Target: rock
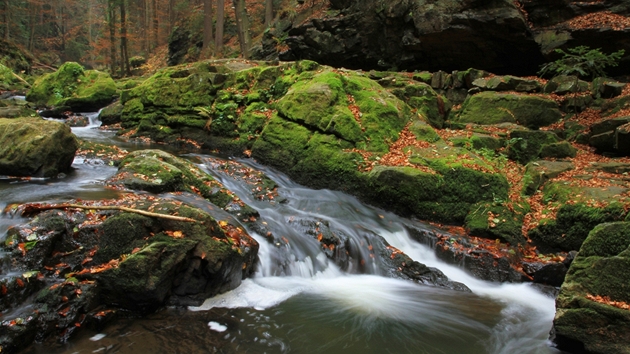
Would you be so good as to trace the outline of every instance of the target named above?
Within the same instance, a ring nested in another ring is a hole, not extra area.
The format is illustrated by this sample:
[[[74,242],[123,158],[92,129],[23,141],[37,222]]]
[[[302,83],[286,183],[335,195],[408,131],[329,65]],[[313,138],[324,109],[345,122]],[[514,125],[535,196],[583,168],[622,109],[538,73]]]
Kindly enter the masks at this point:
[[[623,117],[614,118],[610,119],[606,119],[592,125],[591,124],[590,130],[592,135],[597,135],[611,131],[614,131],[618,127],[625,124],[630,123],[630,116],[625,116]]]
[[[626,174],[630,173],[630,163],[616,162],[597,162],[592,164],[589,168],[589,170],[598,170],[603,171],[608,173],[619,174]]]
[[[616,128],[615,133],[615,147],[617,152],[622,155],[626,156],[630,156],[630,122]]]
[[[408,74],[376,71],[368,73],[332,68],[308,61],[272,65],[268,63],[234,60],[208,60],[189,65],[165,68],[135,87],[125,91],[121,98],[123,108],[121,116],[123,129],[137,129],[135,134],[168,144],[179,144],[183,141],[194,141],[204,149],[219,149],[221,153],[252,157],[258,161],[286,173],[297,182],[315,188],[332,188],[353,194],[379,206],[390,208],[402,214],[446,222],[463,222],[471,206],[477,203],[507,197],[507,181],[500,171],[469,150],[447,146],[430,125],[441,126],[451,104],[428,85],[415,79],[422,79],[423,73]],[[384,166],[379,162],[395,142],[404,145],[399,147],[410,162],[405,168]],[[451,74],[462,86],[467,77],[484,76],[484,72],[469,70]],[[157,170],[148,174],[139,173],[155,183]],[[187,169],[175,166],[182,172]]]
[[[548,220],[529,232],[529,237],[540,252],[548,253],[553,252],[578,250],[592,229],[601,223],[619,221],[623,220],[627,213],[619,203],[600,208],[590,207],[584,204],[568,204],[562,205],[558,211],[555,220]]]
[[[504,76],[495,76],[491,78],[481,78],[473,81],[472,85],[483,90],[496,91],[506,91],[529,92],[538,92],[541,88],[541,84],[535,80],[531,80],[509,75]]]
[[[112,78],[106,73],[94,70],[86,70],[79,64],[72,62],[66,62],[55,73],[47,74],[39,78],[33,85],[31,89],[26,96],[26,100],[35,104],[40,107],[63,106],[68,106],[72,110],[76,112],[94,112],[110,103],[113,99],[116,93],[116,86]]]
[[[75,153],[78,148],[78,142],[68,126],[58,122],[46,121],[40,118],[19,118],[15,119],[0,119],[0,170],[3,174],[17,176],[55,177],[60,173],[69,171],[73,161]]]
[[[470,137],[466,138],[461,138],[459,137],[451,139],[451,142],[453,142],[454,146],[465,147],[469,147],[476,150],[486,149],[496,151],[504,147],[505,145],[505,139],[501,139],[490,135],[478,133],[473,133]]]
[[[0,107],[0,118],[9,118],[30,117],[37,117],[38,115],[36,111],[28,107],[24,106],[10,106],[6,107]]]
[[[98,118],[102,123],[103,126],[113,125],[122,122],[122,112],[124,107],[120,101],[115,101],[115,102],[102,109],[99,114]]]
[[[566,141],[561,141],[559,137],[554,133],[549,131],[538,131],[516,130],[510,133],[510,141],[507,152],[509,158],[522,164],[526,164],[531,161],[541,158],[550,157],[557,158],[574,157],[576,153],[576,149]]]
[[[120,163],[118,173],[107,182],[116,185],[123,185],[128,188],[158,193],[185,191],[198,194],[221,208],[229,209],[235,214],[246,216],[258,215],[253,209],[242,202],[231,192],[224,187],[221,183],[190,162],[163,151],[150,149],[134,151],[125,157]]]
[[[577,76],[571,76],[561,75],[555,77],[548,81],[546,85],[542,88],[544,93],[555,93],[561,95],[565,95],[570,93],[585,92],[589,90],[589,84],[583,80],[579,80]]]
[[[532,195],[537,191],[549,180],[558,176],[562,173],[574,169],[575,167],[573,163],[564,161],[554,161],[538,160],[527,164],[524,178],[523,179],[523,192],[527,195]]]
[[[90,122],[88,117],[80,115],[75,115],[70,117],[65,120],[65,124],[69,125],[71,127],[84,127],[88,126]]]
[[[594,98],[603,98],[608,99],[613,98],[618,96],[622,93],[623,89],[626,85],[626,83],[621,83],[611,79],[607,78],[600,77],[593,80],[591,84],[591,92]]]
[[[615,151],[615,131],[609,131],[607,132],[591,136],[588,141],[589,145],[590,145],[596,148],[597,152],[601,153],[606,152],[610,152]]]
[[[535,272],[533,274],[533,280],[535,283],[539,283],[548,285],[556,287],[560,287],[564,281],[568,268],[562,263],[550,263],[543,266]]]
[[[527,241],[522,233],[522,216],[517,215],[505,206],[487,202],[483,202],[472,206],[471,211],[466,217],[464,225],[470,235],[496,240],[497,239],[512,246],[522,245],[526,245]]]
[[[497,257],[488,251],[481,248],[473,247],[466,237],[447,234],[443,235],[435,232],[411,225],[405,226],[411,237],[415,239],[419,242],[433,248],[437,257],[446,262],[462,267],[480,279],[498,282],[519,282],[523,281],[524,275],[515,269],[513,260],[506,257]]]
[[[196,221],[181,221],[120,211],[83,210],[77,211],[50,210],[40,213],[28,223],[10,229],[3,249],[11,254],[12,266],[24,277],[33,278],[21,280],[23,286],[14,295],[12,286],[3,279],[7,292],[2,301],[13,299],[17,303],[14,307],[22,306],[25,297],[20,298],[13,296],[21,293],[33,299],[11,326],[7,320],[0,325],[0,339],[4,350],[21,349],[34,338],[42,339],[54,332],[70,334],[84,325],[103,317],[107,313],[121,309],[134,314],[145,314],[168,304],[177,306],[200,305],[206,298],[236,288],[243,279],[251,275],[257,258],[258,244],[246,232],[224,220],[219,222],[203,210],[178,202],[157,198],[98,201],[110,205],[120,205],[140,210],[185,217]]]
[[[510,3],[499,2],[493,3],[446,1],[435,3],[411,2],[399,0],[386,3],[374,0],[362,1],[344,1],[343,16],[327,16],[322,20],[312,20],[290,30],[286,42],[291,49],[280,55],[280,60],[294,60],[298,58],[307,58],[331,66],[363,69],[394,68],[410,70],[420,69],[433,71],[444,70],[448,72],[474,67],[499,73],[510,71],[517,74],[535,72],[543,60],[542,56],[519,10]],[[317,25],[325,22],[326,26]]]
[[[554,321],[555,342],[561,350],[573,351],[580,350],[590,353],[603,354],[626,354],[630,345],[630,310],[612,306],[613,302],[627,305],[630,301],[630,274],[627,270],[630,266],[630,223],[626,222],[601,224],[593,229],[580,249],[579,253],[571,265],[556,301],[556,314]]]
[[[492,92],[483,92],[471,96],[463,103],[460,111],[451,116],[450,120],[459,123],[493,124],[506,123],[517,123],[526,127],[534,129],[552,124],[560,120],[561,116],[558,106],[554,101],[540,97],[515,94],[508,94]]]

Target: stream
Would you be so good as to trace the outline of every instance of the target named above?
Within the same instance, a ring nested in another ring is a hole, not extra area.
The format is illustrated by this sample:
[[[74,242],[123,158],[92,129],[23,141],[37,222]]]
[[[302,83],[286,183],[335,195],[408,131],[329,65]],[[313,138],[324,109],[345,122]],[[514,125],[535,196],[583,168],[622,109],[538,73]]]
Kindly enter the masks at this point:
[[[293,182],[283,174],[247,159],[237,161],[262,172],[278,183],[278,193],[283,202],[272,203],[253,200],[246,184],[227,175],[217,167],[216,157],[200,154],[187,154],[194,161],[201,161],[200,166],[258,211],[270,230],[286,239],[286,243],[274,244],[252,230],[247,230],[260,243],[259,262],[255,276],[234,290],[207,300],[199,307],[165,309],[143,318],[120,319],[99,330],[82,329],[65,344],[47,342],[33,345],[22,353],[342,353],[490,353],[494,354],[533,353],[561,353],[550,346],[548,337],[555,311],[554,300],[527,284],[500,284],[478,280],[461,269],[438,260],[431,249],[413,240],[403,226],[431,227],[361,203],[353,197],[337,191],[309,189]],[[367,255],[370,238],[379,235],[415,260],[443,271],[450,279],[466,284],[473,293],[453,291],[385,277],[377,257],[361,267],[351,263],[344,272],[327,258],[316,239],[303,234],[292,220],[317,220],[348,236],[352,243],[364,248]],[[0,209],[9,204],[39,201],[52,202],[79,198],[85,200],[117,197],[119,192],[104,188],[103,182],[116,172],[116,168],[97,161],[86,161],[76,158],[73,171],[63,178],[20,180],[0,177]],[[91,125],[72,129],[81,138],[134,150],[148,147],[121,142],[114,133],[97,129],[97,113],[89,114]],[[1,217],[0,222],[0,241],[4,241],[8,228],[27,219]],[[182,199],[198,205],[206,202],[183,195]]]

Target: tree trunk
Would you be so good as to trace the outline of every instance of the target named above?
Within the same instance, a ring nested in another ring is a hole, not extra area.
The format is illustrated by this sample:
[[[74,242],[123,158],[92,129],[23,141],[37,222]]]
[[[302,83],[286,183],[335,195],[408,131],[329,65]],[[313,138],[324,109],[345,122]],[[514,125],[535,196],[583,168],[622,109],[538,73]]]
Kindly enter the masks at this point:
[[[204,0],[204,29],[203,44],[203,48],[206,49],[209,47],[213,37],[213,19],[212,6],[213,0]]]
[[[115,0],[108,0],[108,24],[110,36],[110,69],[113,75],[116,69],[116,36],[115,32],[116,26],[115,20],[116,22]]]
[[[169,0],[168,3],[169,30],[168,31],[169,35],[171,34],[174,28],[176,20],[175,11],[175,0]]]
[[[220,57],[222,56],[223,38],[224,31],[225,11],[225,0],[217,0],[217,21],[216,26],[215,49],[215,56]]]
[[[5,19],[5,40],[9,41],[10,37],[10,13],[9,0],[5,0],[4,2],[5,12]]]
[[[152,0],[153,10],[152,8],[153,24],[153,49],[157,48],[159,45],[159,28],[158,9],[158,5],[157,0]]]
[[[270,27],[271,23],[273,20],[273,0],[266,0],[265,3],[265,27]]]
[[[30,34],[29,35],[28,49],[30,52],[34,52],[35,32],[37,21],[37,16],[40,11],[39,10],[40,5],[37,3],[34,4],[30,4],[34,7],[33,8],[29,17]]]
[[[248,59],[249,55],[250,42],[251,42],[249,30],[249,22],[246,10],[245,4],[245,0],[233,0],[234,7],[239,40],[242,54],[243,58]]]
[[[121,41],[120,47],[121,55],[121,67],[126,75],[130,76],[130,69],[128,53],[127,40],[126,10],[125,0],[120,0],[120,19],[121,29],[120,27]]]

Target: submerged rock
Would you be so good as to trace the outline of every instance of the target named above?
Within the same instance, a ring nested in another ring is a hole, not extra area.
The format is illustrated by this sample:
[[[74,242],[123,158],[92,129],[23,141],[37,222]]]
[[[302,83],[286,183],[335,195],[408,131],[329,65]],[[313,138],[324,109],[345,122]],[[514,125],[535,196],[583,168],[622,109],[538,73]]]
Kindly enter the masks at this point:
[[[556,301],[557,312],[554,321],[555,340],[559,349],[575,352],[585,352],[599,354],[626,354],[630,345],[630,288],[630,223],[626,222],[601,224],[593,229],[580,249],[579,253],[571,265]]]
[[[55,177],[60,173],[69,171],[78,147],[78,142],[68,126],[58,122],[46,121],[40,118],[29,118],[7,119],[0,118],[0,170],[2,174],[17,176]]]

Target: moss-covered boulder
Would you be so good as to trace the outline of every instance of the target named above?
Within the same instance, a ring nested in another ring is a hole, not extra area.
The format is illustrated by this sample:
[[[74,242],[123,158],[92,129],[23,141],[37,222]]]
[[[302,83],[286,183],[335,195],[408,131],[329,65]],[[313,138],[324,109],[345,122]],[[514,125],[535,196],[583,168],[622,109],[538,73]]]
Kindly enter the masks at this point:
[[[576,168],[572,162],[564,161],[555,161],[539,160],[530,162],[526,166],[525,174],[523,178],[523,193],[527,195],[532,195],[542,187],[549,180],[558,176],[562,173]]]
[[[584,352],[602,354],[625,354],[629,352],[630,344],[630,310],[628,306],[630,300],[630,223],[626,222],[600,224],[592,230],[571,265],[556,301],[556,314],[554,322],[555,341],[560,349],[576,352]]]
[[[557,213],[555,220],[545,220],[537,227],[529,232],[529,236],[533,243],[543,252],[550,252],[579,250],[582,244],[591,230],[601,223],[619,221],[623,221],[627,214],[622,204],[612,204],[603,208],[592,207],[581,203],[578,204],[566,204],[560,207]]]
[[[332,71],[325,71],[320,74],[300,78],[277,103],[278,114],[283,117],[315,130],[334,135],[355,145],[363,146],[369,151],[376,151],[383,152],[387,151],[386,141],[396,139],[398,134],[409,120],[410,108],[374,81],[361,75],[342,74]]]
[[[234,60],[201,62],[165,68],[138,86],[122,92],[122,125],[136,135],[171,144],[192,139],[204,148],[219,149],[222,153],[253,157],[262,163],[279,169],[300,183],[317,188],[332,188],[352,193],[380,206],[391,208],[403,214],[450,222],[463,222],[471,206],[482,201],[493,201],[495,196],[507,198],[507,181],[500,171],[465,149],[447,147],[433,128],[448,112],[449,104],[426,84],[416,80],[416,76],[393,73],[366,73],[328,67],[307,61],[277,64]],[[400,174],[407,185],[399,187],[412,193],[404,195],[389,184],[389,176]],[[396,167],[380,161],[388,154],[401,154]],[[143,175],[155,183],[156,171]],[[426,190],[417,190],[416,185],[423,185]]]
[[[0,91],[9,91],[24,90],[29,86],[19,79],[11,68],[0,63]]]
[[[537,92],[541,90],[541,85],[538,81],[509,75],[504,76],[494,76],[490,78],[480,78],[473,81],[472,85],[482,90],[495,91],[505,91],[528,92]]]
[[[195,193],[209,200],[219,207],[224,208],[233,202],[238,201],[237,197],[220,183],[193,163],[163,151],[150,149],[152,150],[138,150],[127,155],[120,163],[118,173],[110,179],[109,183],[116,184],[121,184],[130,189],[141,190],[157,193],[183,191]],[[250,207],[242,206],[253,212]]]
[[[562,116],[557,103],[549,99],[536,96],[531,96],[519,94],[501,93],[488,91],[470,96],[462,105],[461,109],[456,113],[451,115],[450,120],[455,123],[495,124],[504,123],[517,123],[526,127],[534,129],[552,124],[560,120]]]
[[[0,169],[1,173],[6,175],[21,176],[55,177],[60,173],[69,171],[78,147],[78,142],[68,126],[62,123],[44,120],[40,118],[26,118],[8,119],[0,118]]]
[[[120,101],[116,101],[101,110],[99,114],[98,118],[104,126],[116,124],[121,122],[122,111],[124,107]]]
[[[80,64],[72,62],[67,62],[60,67],[56,72],[42,76],[34,83],[31,89],[27,94],[26,100],[42,107],[61,106],[67,106],[74,111],[93,112],[105,106],[111,102],[116,94],[116,85],[112,78],[107,73],[94,70],[85,70]]]
[[[531,161],[541,158],[558,158],[575,157],[577,150],[569,143],[561,139],[554,133],[549,131],[527,130],[516,130],[510,133],[507,152],[509,158],[522,164],[526,164]]]
[[[99,210],[99,205],[93,205],[72,212],[55,210],[40,213],[29,223],[10,230],[3,248],[12,254],[15,264],[23,269],[34,270],[53,283],[57,280],[67,279],[95,281],[100,297],[93,307],[104,305],[142,313],[154,310],[166,304],[182,305],[201,304],[206,298],[237,287],[243,278],[251,275],[257,255],[258,245],[243,229],[230,224],[228,220],[217,220],[203,210],[178,202],[154,198],[100,201],[112,207],[127,208],[133,212]],[[58,265],[62,259],[65,265]],[[26,212],[33,213],[25,206]]]
[[[522,233],[523,217],[517,214],[502,204],[489,202],[484,202],[476,204],[472,207],[470,212],[466,217],[465,222],[465,226],[470,235],[493,239],[497,239],[513,246],[522,245],[526,245],[527,241]]]
[[[559,75],[555,77],[548,81],[546,85],[543,88],[543,92],[548,93],[554,93],[562,95],[570,93],[585,92],[589,90],[590,86],[588,82],[581,80],[576,76]]]
[[[7,118],[30,117],[37,117],[38,115],[37,111],[32,108],[30,104],[22,100],[14,99],[8,99],[4,100],[0,100],[0,118]]]

